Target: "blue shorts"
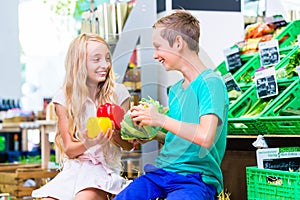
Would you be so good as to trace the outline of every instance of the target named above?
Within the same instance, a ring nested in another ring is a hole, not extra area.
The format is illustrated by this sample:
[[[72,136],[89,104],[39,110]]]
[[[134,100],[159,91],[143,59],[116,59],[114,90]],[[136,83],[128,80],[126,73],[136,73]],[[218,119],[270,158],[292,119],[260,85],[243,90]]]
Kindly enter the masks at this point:
[[[190,174],[184,176],[173,172],[169,172],[162,169],[157,168],[152,165],[145,165],[144,170],[146,173],[137,178],[131,183],[114,198],[114,200],[154,200],[158,198],[167,198],[167,200],[217,200],[217,195],[216,188],[212,185],[205,184],[202,180],[200,173]]]

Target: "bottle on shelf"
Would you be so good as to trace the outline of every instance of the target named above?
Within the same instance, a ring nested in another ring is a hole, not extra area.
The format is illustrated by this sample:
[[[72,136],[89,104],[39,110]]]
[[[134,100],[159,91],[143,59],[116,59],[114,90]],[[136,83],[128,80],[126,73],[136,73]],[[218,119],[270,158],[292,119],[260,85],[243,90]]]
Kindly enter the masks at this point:
[[[19,151],[19,136],[16,132],[16,134],[14,134],[14,139],[13,137],[14,141],[14,151]]]

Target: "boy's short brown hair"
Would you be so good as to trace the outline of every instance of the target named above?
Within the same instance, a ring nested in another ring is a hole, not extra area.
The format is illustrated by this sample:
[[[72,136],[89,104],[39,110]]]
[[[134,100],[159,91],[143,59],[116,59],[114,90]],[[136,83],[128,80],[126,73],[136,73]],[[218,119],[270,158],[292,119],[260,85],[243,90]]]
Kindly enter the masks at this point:
[[[189,49],[193,50],[194,51],[199,52],[199,46],[200,28],[200,24],[198,20],[189,12],[185,10],[176,10],[175,12],[167,16],[160,18],[153,26],[153,28],[165,28],[161,31],[161,35],[164,39],[168,40],[170,46],[172,47],[174,43],[176,36],[179,35],[187,42]]]

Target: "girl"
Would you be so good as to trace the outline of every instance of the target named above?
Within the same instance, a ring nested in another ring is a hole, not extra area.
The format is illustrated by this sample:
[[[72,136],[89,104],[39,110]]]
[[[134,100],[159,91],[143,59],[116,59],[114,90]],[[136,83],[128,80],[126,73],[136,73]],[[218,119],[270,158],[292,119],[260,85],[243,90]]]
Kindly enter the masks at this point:
[[[113,73],[111,56],[109,47],[105,40],[98,35],[85,33],[77,36],[70,45],[65,61],[66,72],[63,86],[53,98],[56,112],[58,119],[58,127],[55,141],[63,156],[62,162],[63,166],[61,172],[47,184],[37,190],[33,191],[32,196],[41,198],[44,200],[56,199],[65,200],[70,200],[74,199],[79,200],[105,200],[112,194],[118,193],[125,185],[126,181],[120,176],[121,168],[121,148],[128,150],[132,149],[132,144],[121,139],[120,132],[114,129],[112,136],[109,129],[105,134],[100,132],[96,138],[92,139],[87,138],[86,123],[87,119],[92,116],[96,116],[97,107],[105,103],[114,103],[122,106],[126,112],[129,108],[129,94],[125,86],[114,82],[115,78]]]

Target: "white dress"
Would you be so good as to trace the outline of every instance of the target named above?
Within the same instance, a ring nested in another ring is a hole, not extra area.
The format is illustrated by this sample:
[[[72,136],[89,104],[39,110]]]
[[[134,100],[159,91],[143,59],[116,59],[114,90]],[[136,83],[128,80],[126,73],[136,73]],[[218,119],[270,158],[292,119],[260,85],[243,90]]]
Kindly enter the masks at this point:
[[[121,149],[111,143],[107,143],[104,145],[96,145],[89,149],[83,154],[76,159],[70,159],[66,157],[63,163],[62,171],[54,178],[45,185],[40,188],[33,191],[31,196],[37,198],[46,197],[52,197],[61,200],[72,200],[78,192],[86,188],[98,188],[104,191],[114,194],[118,193],[127,185],[125,179],[120,176],[121,166],[119,165],[121,157]],[[96,106],[90,99],[85,102],[85,111],[82,115],[85,123],[89,116],[96,116]],[[125,86],[121,84],[116,84],[116,93],[118,96],[118,104],[120,105],[130,96]],[[52,99],[53,102],[65,105],[65,97],[63,92],[61,89]],[[109,157],[114,155],[115,160],[110,159],[104,159],[104,150],[109,150],[106,155]],[[112,162],[107,162],[109,160]]]

